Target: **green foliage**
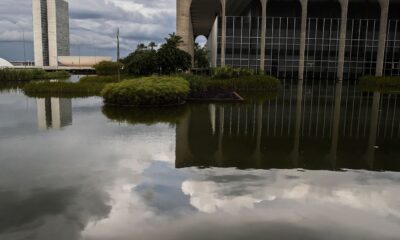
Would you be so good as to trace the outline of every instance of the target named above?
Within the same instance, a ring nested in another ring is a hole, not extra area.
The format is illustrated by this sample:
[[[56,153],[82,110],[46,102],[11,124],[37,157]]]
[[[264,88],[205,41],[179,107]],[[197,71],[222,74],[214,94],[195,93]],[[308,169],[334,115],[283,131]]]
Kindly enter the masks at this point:
[[[143,76],[150,75],[157,72],[158,71],[157,56],[157,52],[154,50],[146,50],[139,48],[134,52],[129,55],[129,56],[122,60],[125,66],[125,72],[129,74],[132,74],[138,76]]]
[[[57,71],[53,72],[46,72],[43,79],[66,79],[70,77],[71,76],[68,72],[64,71]]]
[[[119,83],[109,84],[105,87],[101,93],[106,104],[119,105],[142,106],[157,106],[176,105],[184,102],[190,90],[188,82],[179,77],[144,77],[136,79],[124,81]]]
[[[235,78],[224,78],[218,79],[205,76],[189,75],[182,75],[190,84],[191,92],[202,92],[218,90],[243,91],[277,91],[280,85],[280,81],[272,76],[260,75],[254,75],[246,76]]]
[[[114,106],[104,106],[102,110],[103,114],[108,118],[113,121],[121,123],[136,124],[142,124],[151,125],[161,123],[177,124],[188,111],[188,106],[177,106],[169,108],[130,108]]]
[[[101,91],[104,87],[106,83],[95,83],[97,84],[89,83],[80,83],[82,82],[77,83],[65,82],[33,82],[26,84],[23,88],[25,95],[32,97],[56,97],[67,96],[74,97],[95,96],[99,96]]]
[[[198,43],[196,43],[194,49],[194,66],[197,68],[208,68],[209,66],[208,52],[206,48],[205,47],[201,47]]]
[[[186,52],[178,48],[183,42],[181,37],[174,34],[170,34],[169,37],[165,39],[166,43],[162,45],[157,54],[158,56],[158,63],[162,73],[165,74],[169,74],[178,72],[187,71],[191,66],[191,55]]]
[[[122,64],[118,62],[102,61],[101,62],[95,65],[94,67],[96,71],[97,75],[103,76],[112,75],[117,75],[119,70],[121,70],[122,66],[123,66]]]
[[[227,66],[226,67],[222,67],[214,68],[213,71],[213,78],[220,79],[224,79],[235,78],[251,76],[255,75],[255,71],[253,69],[249,68],[235,68]]]
[[[39,69],[0,69],[0,81],[27,81],[36,80],[57,79],[65,79],[69,77],[71,76],[68,72],[64,71],[47,72],[43,70]]]
[[[95,75],[91,76],[86,76],[81,78],[79,82],[82,83],[112,83],[117,82],[120,80],[124,80],[128,78],[132,78],[127,75],[120,75],[120,77],[116,76],[118,75],[104,76],[100,76]]]
[[[365,76],[360,78],[360,86],[363,90],[368,91],[393,92],[399,92],[400,90],[400,77],[383,77],[369,76]]]

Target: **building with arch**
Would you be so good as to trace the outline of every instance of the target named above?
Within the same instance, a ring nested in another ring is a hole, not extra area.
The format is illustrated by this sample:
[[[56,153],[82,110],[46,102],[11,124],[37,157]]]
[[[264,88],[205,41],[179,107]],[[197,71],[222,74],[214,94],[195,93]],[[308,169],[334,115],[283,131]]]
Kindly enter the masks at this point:
[[[390,76],[400,76],[400,0],[177,0],[177,34],[184,38],[184,43],[181,48],[193,55],[194,38],[203,34],[208,40],[207,44],[210,54],[210,65],[214,67],[219,66],[250,67],[282,79],[356,79],[363,75]]]

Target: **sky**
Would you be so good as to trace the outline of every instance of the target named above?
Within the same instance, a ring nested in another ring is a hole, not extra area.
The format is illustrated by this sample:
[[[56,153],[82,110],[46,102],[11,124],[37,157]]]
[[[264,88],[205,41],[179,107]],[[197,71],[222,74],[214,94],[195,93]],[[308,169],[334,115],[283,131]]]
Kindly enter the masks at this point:
[[[125,56],[135,49],[138,43],[147,43],[151,41],[159,43],[170,33],[175,32],[176,12],[176,0],[69,0],[70,16],[70,27],[71,55],[106,55],[115,57],[116,53],[116,37],[117,28],[120,27],[121,41],[121,55]],[[0,57],[12,61],[24,60],[24,52],[23,31],[25,34],[26,59],[33,59],[32,20],[32,0],[0,0]]]

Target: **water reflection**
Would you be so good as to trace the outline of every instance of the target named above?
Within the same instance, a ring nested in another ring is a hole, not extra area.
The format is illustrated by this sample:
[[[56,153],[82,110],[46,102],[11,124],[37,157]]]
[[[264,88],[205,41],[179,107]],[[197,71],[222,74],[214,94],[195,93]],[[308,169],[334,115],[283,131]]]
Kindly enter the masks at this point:
[[[44,130],[52,128],[55,129],[60,129],[64,127],[72,124],[72,103],[71,99],[53,98],[45,98],[41,99],[37,99],[37,115],[38,127],[40,130]]]
[[[301,81],[297,86],[285,88],[280,96],[273,100],[254,102],[250,102],[246,104],[191,105],[189,113],[178,125],[176,131],[177,138],[176,167],[229,167],[270,169],[271,168],[295,168],[332,170],[349,169],[390,170],[395,171],[400,170],[400,162],[392,160],[400,155],[400,150],[397,146],[400,142],[400,111],[397,105],[397,95],[391,95],[376,93],[363,93],[353,86],[339,82],[334,85],[325,83],[319,83],[315,86],[303,85]]]
[[[399,111],[396,105],[397,96],[384,94],[366,94],[349,85],[334,85],[322,83],[314,86],[300,85],[286,88],[274,99],[256,99],[243,104],[192,104],[182,108],[154,111],[148,110],[105,108],[101,98],[74,99],[65,106],[72,105],[73,124],[60,131],[37,131],[37,101],[14,92],[0,94],[0,240],[31,239],[35,240],[130,239],[154,240],[208,239],[213,240],[265,239],[267,235],[270,239],[353,239],[358,240],[397,239],[400,234],[400,197],[399,149]],[[52,99],[50,97],[41,109],[48,109],[47,117],[53,119]],[[334,171],[342,168],[382,170],[391,170],[383,172],[360,170]],[[61,106],[62,99],[58,99],[55,108]],[[46,127],[56,125],[46,120]],[[203,168],[217,165],[222,168]]]

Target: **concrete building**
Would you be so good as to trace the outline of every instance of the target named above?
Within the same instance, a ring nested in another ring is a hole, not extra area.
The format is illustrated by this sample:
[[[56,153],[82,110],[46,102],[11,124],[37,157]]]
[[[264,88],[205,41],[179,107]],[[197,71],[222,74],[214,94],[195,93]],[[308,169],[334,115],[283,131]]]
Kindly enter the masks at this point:
[[[193,44],[197,36],[203,35],[208,39],[207,46],[210,53],[211,67],[220,66],[249,67],[283,79],[333,79],[337,80],[350,79],[356,79],[361,75],[394,76],[400,76],[400,0],[177,0],[177,34],[183,37],[184,43],[181,48],[193,55]]]
[[[70,52],[69,33],[69,9],[67,0],[32,0],[33,18],[34,51],[34,53],[36,66],[58,66],[58,56],[69,56]]]
[[[92,67],[97,64],[103,61],[112,61],[112,57],[104,56],[59,56],[58,59],[59,66],[74,67]]]

